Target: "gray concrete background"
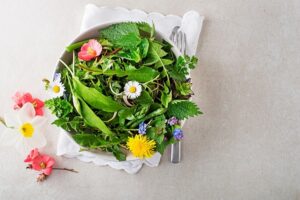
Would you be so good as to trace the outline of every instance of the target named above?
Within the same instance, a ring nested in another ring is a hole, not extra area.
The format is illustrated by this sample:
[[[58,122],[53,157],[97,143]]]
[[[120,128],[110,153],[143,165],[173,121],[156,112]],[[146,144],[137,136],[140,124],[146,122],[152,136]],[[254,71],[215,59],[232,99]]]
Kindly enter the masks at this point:
[[[106,167],[99,167],[74,160],[58,158],[58,165],[74,168],[81,173],[56,172],[43,184],[35,184],[35,173],[24,169],[23,158],[18,155],[14,149],[0,147],[0,199],[56,199],[60,200],[93,199],[221,199],[229,200],[242,199],[264,199],[277,200],[300,199],[299,187],[300,163],[300,141],[299,132],[300,92],[300,0],[184,0],[166,0],[162,1],[132,0],[89,0],[39,0],[31,1],[1,0],[0,13],[0,57],[1,72],[0,77],[1,98],[0,114],[3,115],[11,105],[10,97],[16,90],[31,91],[37,95],[40,90],[40,79],[51,75],[57,59],[66,44],[78,34],[85,3],[95,3],[100,6],[120,6],[181,15],[192,8],[206,17],[197,53],[201,63],[192,74],[195,93],[194,99],[206,114],[190,120],[185,125],[184,158],[180,165],[169,164],[168,153],[164,155],[161,164],[158,168],[144,168],[138,175],[131,175]],[[57,136],[55,126],[47,129],[49,144],[45,152],[54,153]]]

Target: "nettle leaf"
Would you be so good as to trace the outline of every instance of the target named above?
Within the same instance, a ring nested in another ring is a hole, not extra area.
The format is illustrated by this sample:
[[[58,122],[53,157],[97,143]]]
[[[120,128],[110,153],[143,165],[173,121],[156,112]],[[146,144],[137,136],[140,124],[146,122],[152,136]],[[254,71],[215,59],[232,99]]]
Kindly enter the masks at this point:
[[[141,38],[137,35],[134,33],[130,33],[127,35],[125,35],[119,39],[114,42],[114,43],[117,47],[121,47],[126,49],[130,49],[135,47],[139,45],[141,41]]]
[[[152,68],[144,66],[136,70],[128,71],[125,72],[127,76],[128,75],[127,79],[130,80],[134,80],[140,82],[145,82],[149,81],[153,79],[160,74],[159,73],[159,72]]]
[[[176,118],[181,120],[196,116],[200,114],[203,114],[195,103],[191,101],[187,100],[175,100],[170,103],[167,111],[167,115],[170,117],[176,117]]]
[[[54,114],[59,118],[65,117],[66,116],[70,113],[73,112],[73,108],[71,104],[66,100],[58,97],[59,98],[48,99],[50,100],[45,101],[45,106],[49,109],[50,109],[52,114]]]
[[[108,40],[115,45],[124,48],[131,48],[136,46],[140,43],[141,39],[139,35],[139,31],[138,26],[134,23],[129,22],[125,22],[123,23],[115,24],[108,27],[100,31],[100,37]]]

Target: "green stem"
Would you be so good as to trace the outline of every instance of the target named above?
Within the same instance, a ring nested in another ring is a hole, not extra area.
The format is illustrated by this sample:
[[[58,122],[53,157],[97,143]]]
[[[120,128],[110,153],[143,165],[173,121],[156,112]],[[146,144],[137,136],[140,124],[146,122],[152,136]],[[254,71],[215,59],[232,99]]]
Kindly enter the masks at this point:
[[[65,66],[72,76],[74,76],[73,72],[72,71],[69,67],[63,60],[59,59],[60,62]]]
[[[66,47],[66,51],[69,52],[75,51],[74,50],[79,48],[84,44],[88,42],[90,40],[85,40],[80,42],[74,43]]]

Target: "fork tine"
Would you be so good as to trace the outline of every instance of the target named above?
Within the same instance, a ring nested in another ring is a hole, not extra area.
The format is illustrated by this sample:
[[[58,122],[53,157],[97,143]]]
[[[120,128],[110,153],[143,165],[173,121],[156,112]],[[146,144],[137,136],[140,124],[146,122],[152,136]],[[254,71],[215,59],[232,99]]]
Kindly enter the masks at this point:
[[[182,43],[183,43],[182,47],[183,45],[183,54],[186,55],[186,50],[187,50],[186,46],[187,42],[186,34],[183,32],[182,31],[183,38]]]
[[[171,35],[170,36],[170,40],[174,42],[175,44],[175,40],[174,39],[176,38],[174,38],[177,32],[180,27],[179,26],[175,26],[172,31]]]
[[[181,42],[180,43],[181,39],[181,33],[179,30],[176,35],[176,44],[180,52],[182,52],[181,49],[182,49]]]

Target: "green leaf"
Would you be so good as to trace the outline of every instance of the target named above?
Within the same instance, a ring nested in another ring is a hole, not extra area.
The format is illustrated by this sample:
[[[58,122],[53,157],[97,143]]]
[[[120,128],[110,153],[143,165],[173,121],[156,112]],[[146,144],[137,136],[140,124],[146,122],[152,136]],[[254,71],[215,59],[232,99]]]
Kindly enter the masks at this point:
[[[79,48],[84,44],[88,42],[90,40],[86,40],[82,41],[71,44],[70,45],[66,47],[66,51],[69,52],[71,52]]]
[[[134,33],[130,33],[126,35],[125,35],[117,40],[116,40],[114,44],[118,47],[124,48],[127,49],[131,49],[139,45],[141,41],[141,38],[137,35]]]
[[[169,103],[170,101],[171,103],[172,97],[172,92],[167,93],[163,92],[162,91],[161,98],[161,102],[163,106],[167,108]]]
[[[156,149],[159,153],[163,155],[163,154],[165,150],[168,145],[176,142],[173,136],[169,141],[163,141],[162,143],[158,144],[157,145]]]
[[[114,146],[112,150],[113,153],[116,158],[120,161],[125,161],[126,159],[126,155],[122,152],[118,146]]]
[[[106,125],[83,100],[76,96],[78,94],[73,94],[73,100],[74,106],[79,114],[81,115],[84,120],[86,124],[90,126],[98,129],[103,132],[104,135],[108,137],[110,137],[114,134],[113,133]]]
[[[141,57],[144,58],[147,56],[149,48],[149,41],[145,38],[143,38],[139,46],[139,48],[141,53]]]
[[[162,57],[166,56],[168,54],[161,48],[163,47],[160,43],[156,42],[150,42],[149,45],[149,49],[147,57],[147,60],[145,61],[145,65],[154,65],[152,64],[162,65],[160,66],[164,65],[162,61]]]
[[[138,27],[138,28],[142,34],[143,35],[145,35],[147,37],[152,37],[151,32],[152,34],[153,29],[152,31],[152,28],[148,23],[144,22],[138,22],[136,23]]]
[[[57,119],[53,122],[51,123],[53,124],[64,129],[64,130],[69,131],[79,132],[80,126],[84,124],[83,119],[79,116],[77,116],[72,119],[66,118],[59,118]]]
[[[127,60],[134,61],[136,63],[140,62],[142,58],[141,58],[140,54],[140,50],[138,49],[132,49],[130,50],[122,51],[118,52],[118,56]]]
[[[76,142],[77,143],[82,146],[85,147],[92,149],[102,148],[105,147],[112,146],[111,142],[105,140],[100,136],[92,134],[79,133],[81,134],[76,134],[72,135],[73,138]]]
[[[50,100],[45,101],[45,106],[49,109],[50,109],[52,114],[54,114],[59,118],[65,117],[66,116],[73,111],[73,107],[72,106],[67,100],[63,99],[59,98],[48,99]]]
[[[73,82],[74,90],[79,97],[80,97],[90,105],[94,108],[102,110],[106,112],[115,112],[121,109],[127,108],[121,104],[115,101],[110,97],[104,95],[94,88],[91,88],[86,86],[82,83],[81,83],[77,77],[73,77]]]
[[[183,58],[183,56],[179,56],[177,59],[176,64],[173,66],[167,66],[168,72],[173,79],[181,81],[184,81],[189,73],[190,68],[191,69],[194,69],[196,64],[197,64],[197,58],[193,56],[194,57],[190,57],[185,55]]]
[[[137,46],[141,40],[139,36],[139,31],[138,27],[135,23],[127,22],[123,22],[125,23],[120,23],[112,25],[100,31],[100,37],[108,40],[114,44],[114,45],[119,46],[125,48],[131,48]]]
[[[155,68],[158,68],[164,66],[171,65],[173,62],[173,60],[167,59],[161,59],[161,62],[157,62],[155,65]]]
[[[136,99],[136,103],[140,104],[141,105],[145,105],[152,104],[154,102],[152,98],[148,92],[146,91],[142,91],[140,96]]]
[[[193,94],[193,93],[191,89],[192,83],[188,82],[175,82],[175,86],[178,93],[181,95],[185,96]]]
[[[160,74],[154,69],[149,67],[145,67],[145,66],[140,68],[139,69],[130,71],[126,71],[125,74],[128,75],[127,79],[130,80],[134,80],[140,82],[145,82],[149,81],[153,79]]]
[[[170,103],[167,111],[167,115],[170,117],[174,116],[176,118],[181,120],[201,114],[203,114],[199,109],[197,105],[193,102],[188,100],[175,100]]]

